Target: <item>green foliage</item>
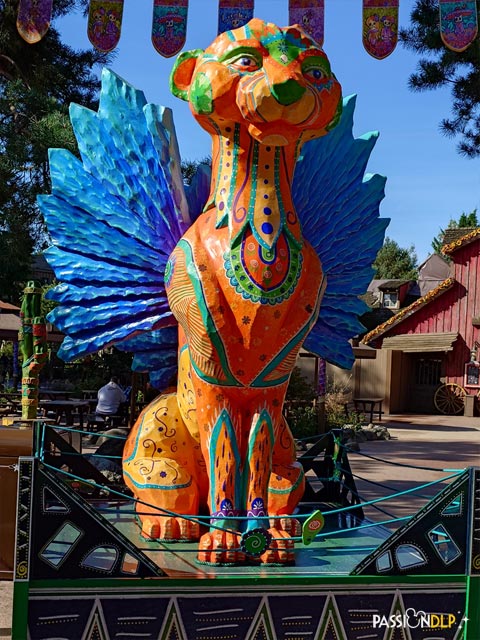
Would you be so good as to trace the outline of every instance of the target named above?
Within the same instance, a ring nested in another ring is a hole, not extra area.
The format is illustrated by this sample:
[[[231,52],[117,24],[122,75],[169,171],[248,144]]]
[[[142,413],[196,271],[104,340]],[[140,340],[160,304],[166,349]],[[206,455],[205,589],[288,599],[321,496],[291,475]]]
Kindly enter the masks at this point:
[[[313,401],[317,395],[315,388],[302,373],[299,367],[294,367],[290,379],[289,385],[287,389],[286,397],[287,401]]]
[[[30,260],[33,249],[41,249],[46,240],[43,221],[36,203],[36,195],[50,191],[47,153],[50,147],[61,147],[77,153],[75,140],[68,116],[69,103],[75,102],[91,107],[95,105],[99,82],[91,68],[97,63],[106,61],[106,56],[93,50],[77,52],[61,42],[59,35],[53,25],[42,40],[34,45],[26,44],[16,30],[17,0],[0,0],[0,145],[0,299],[16,302],[30,273]],[[83,0],[60,0],[54,3],[54,18],[86,4]]]
[[[55,281],[48,284],[43,285],[42,288],[41,311],[41,313],[44,317],[58,305],[58,303],[54,301],[46,299],[45,297],[48,292],[56,286],[59,282]]]
[[[293,435],[297,439],[304,439],[319,433],[319,417],[317,408],[312,405],[308,406],[297,406],[289,410],[288,417],[288,423]]]
[[[441,40],[439,24],[439,0],[416,0],[411,15],[411,27],[400,30],[399,38],[405,47],[421,55],[417,65],[417,71],[409,77],[409,87],[414,91],[432,90],[444,87],[450,88],[452,97],[451,118],[445,118],[440,125],[441,131],[447,136],[458,138],[457,150],[462,155],[472,158],[480,157],[480,42],[478,38],[463,52],[450,51]],[[477,11],[480,16],[480,4],[477,0]]]
[[[129,353],[122,352],[114,348],[110,348],[70,363],[65,363],[58,358],[55,353],[51,353],[50,361],[47,365],[43,376],[44,380],[55,380],[56,389],[64,385],[79,391],[83,389],[96,390],[108,382],[112,375],[118,376],[123,385],[130,385],[132,377],[131,365],[133,356]]]
[[[477,209],[475,209],[469,214],[462,213],[458,220],[450,219],[446,229],[467,228],[473,228],[479,226],[477,215]],[[439,254],[448,259],[448,256],[443,256],[441,249],[442,249],[444,242],[445,229],[440,228],[439,234],[433,239],[431,245],[435,253]]]
[[[477,227],[478,225],[477,213],[477,209],[475,209],[469,214],[462,213],[459,219],[458,224],[458,228],[468,228]]]
[[[199,165],[206,165],[211,167],[212,162],[211,157],[207,156],[200,161],[196,160],[188,160],[182,161],[181,168],[182,176],[185,184],[190,185],[192,180],[198,169]]]
[[[386,237],[383,245],[378,253],[375,261],[372,265],[375,271],[374,279],[392,279],[413,280],[417,278],[418,272],[417,256],[413,245],[407,249],[400,247],[396,241]]]
[[[288,423],[295,438],[302,439],[317,435],[320,430],[320,410],[324,408],[325,418],[325,430],[340,429],[344,427],[346,423],[353,425],[355,429],[362,421],[355,414],[347,417],[344,406],[350,395],[349,390],[338,385],[329,385],[322,408],[318,401],[314,403],[317,396],[315,388],[302,373],[299,368],[295,367],[292,373],[286,397],[286,403],[288,407]]]
[[[292,372],[286,395],[286,401],[288,408],[288,423],[295,438],[302,439],[319,433],[319,417],[317,409],[314,405],[314,400],[317,396],[315,388],[302,373],[299,367],[295,367]]]

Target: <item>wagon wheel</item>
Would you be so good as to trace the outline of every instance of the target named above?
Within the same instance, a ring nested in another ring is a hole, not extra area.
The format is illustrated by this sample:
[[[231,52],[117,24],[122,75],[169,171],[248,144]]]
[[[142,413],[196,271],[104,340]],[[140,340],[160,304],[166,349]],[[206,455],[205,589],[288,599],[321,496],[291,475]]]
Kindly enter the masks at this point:
[[[436,408],[440,413],[448,415],[453,415],[461,413],[464,408],[464,400],[466,393],[462,387],[453,383],[445,384],[439,387],[435,393],[434,398],[434,403]]]

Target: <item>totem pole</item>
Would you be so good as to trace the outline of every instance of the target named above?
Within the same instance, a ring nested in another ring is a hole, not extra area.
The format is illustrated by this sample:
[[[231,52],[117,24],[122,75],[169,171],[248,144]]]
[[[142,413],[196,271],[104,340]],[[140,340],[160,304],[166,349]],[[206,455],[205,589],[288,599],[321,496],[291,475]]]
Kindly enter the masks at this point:
[[[22,324],[19,334],[19,341],[23,360],[22,369],[22,420],[29,420],[37,417],[38,403],[39,374],[47,359],[46,326],[44,318],[41,314],[41,289],[35,281],[29,281],[24,291],[24,296],[21,307],[20,316]]]

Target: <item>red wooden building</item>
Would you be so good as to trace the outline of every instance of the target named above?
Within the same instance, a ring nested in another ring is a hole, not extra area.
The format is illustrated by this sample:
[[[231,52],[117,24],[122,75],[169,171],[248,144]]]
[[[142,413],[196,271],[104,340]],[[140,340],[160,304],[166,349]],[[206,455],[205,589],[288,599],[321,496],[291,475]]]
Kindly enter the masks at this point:
[[[444,246],[442,251],[452,259],[450,276],[429,292],[368,333],[361,341],[378,349],[391,351],[385,359],[384,393],[387,397],[390,412],[423,412],[460,413],[465,409],[467,414],[473,411],[474,399],[480,390],[480,367],[479,363],[480,331],[480,227]]]

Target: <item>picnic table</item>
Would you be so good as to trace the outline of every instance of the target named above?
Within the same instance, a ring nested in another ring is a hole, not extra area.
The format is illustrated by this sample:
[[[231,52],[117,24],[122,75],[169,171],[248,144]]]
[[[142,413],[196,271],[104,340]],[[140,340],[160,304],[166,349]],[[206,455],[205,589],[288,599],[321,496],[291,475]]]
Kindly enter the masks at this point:
[[[88,401],[82,400],[40,400],[39,407],[44,413],[46,416],[50,411],[55,414],[56,423],[60,424],[64,416],[65,420],[65,424],[68,426],[73,426],[75,417],[78,417],[79,425],[82,430],[83,426],[84,413],[88,412],[89,408],[89,404]]]
[[[75,391],[69,390],[40,389],[39,390],[39,399],[60,400],[69,400],[75,395]]]
[[[10,411],[16,411],[19,406],[21,405],[21,401],[22,395],[20,392],[0,392],[0,406],[4,406]]]
[[[374,413],[378,413],[378,420],[381,421],[382,413],[382,406],[384,398],[380,397],[364,397],[360,398],[353,398],[354,409],[357,414],[362,414],[368,415],[371,423],[373,422],[374,417]]]

